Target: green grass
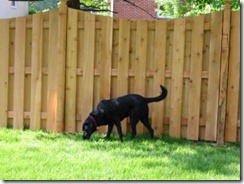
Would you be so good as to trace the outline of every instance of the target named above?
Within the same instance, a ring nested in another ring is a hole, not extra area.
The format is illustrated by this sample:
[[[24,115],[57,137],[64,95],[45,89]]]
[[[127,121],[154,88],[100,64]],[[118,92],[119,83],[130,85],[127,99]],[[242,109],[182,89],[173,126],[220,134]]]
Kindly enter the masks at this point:
[[[130,139],[130,135],[125,136],[124,143],[120,142],[117,134],[113,134],[110,140],[103,140],[104,135],[94,134],[90,140],[82,141],[82,134],[59,134],[52,132],[37,131],[37,132],[26,130],[0,129],[0,180],[240,180],[240,144],[238,143],[221,146],[214,146],[210,143],[204,142],[196,142],[166,137],[150,139],[148,134],[143,135],[139,135],[133,140]]]

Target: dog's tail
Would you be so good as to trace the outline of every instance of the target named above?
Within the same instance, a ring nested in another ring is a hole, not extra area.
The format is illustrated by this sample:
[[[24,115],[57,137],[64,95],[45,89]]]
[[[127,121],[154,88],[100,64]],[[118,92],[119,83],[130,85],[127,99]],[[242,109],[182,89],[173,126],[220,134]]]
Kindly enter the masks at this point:
[[[160,85],[162,91],[161,95],[160,95],[156,97],[149,98],[145,98],[147,103],[156,102],[160,101],[166,98],[167,94],[168,93],[166,88],[164,86]]]

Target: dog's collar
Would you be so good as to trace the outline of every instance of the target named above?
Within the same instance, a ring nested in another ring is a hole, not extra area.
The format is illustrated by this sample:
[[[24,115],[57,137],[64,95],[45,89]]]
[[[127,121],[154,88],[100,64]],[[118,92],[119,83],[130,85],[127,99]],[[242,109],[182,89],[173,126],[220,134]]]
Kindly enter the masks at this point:
[[[92,121],[96,128],[98,127],[98,124],[94,116],[90,115],[89,117],[90,117]]]

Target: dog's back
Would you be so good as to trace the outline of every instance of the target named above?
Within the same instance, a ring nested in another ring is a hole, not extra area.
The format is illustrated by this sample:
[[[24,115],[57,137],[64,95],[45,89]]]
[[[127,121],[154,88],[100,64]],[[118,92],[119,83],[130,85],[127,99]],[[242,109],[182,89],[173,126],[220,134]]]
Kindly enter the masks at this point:
[[[124,119],[126,117],[130,116],[132,110],[137,107],[139,106],[143,106],[147,105],[146,99],[140,95],[136,94],[128,94],[130,95],[125,95],[120,97],[107,100],[103,100],[99,102],[99,103],[95,109],[92,113],[93,114],[96,116],[96,114],[103,114],[103,119],[111,120],[116,119],[117,119],[120,121]]]
[[[106,116],[106,119],[111,119],[111,120],[116,118],[119,122],[120,121],[129,116],[134,112],[137,111],[143,114],[143,111],[148,111],[148,103],[157,102],[163,100],[167,95],[167,90],[165,87],[161,86],[162,93],[159,96],[150,98],[146,98],[138,94],[131,94],[107,100],[101,100],[97,107],[93,113],[100,112],[104,113],[104,119]]]
[[[145,105],[149,103],[156,102],[160,101],[166,98],[167,94],[167,90],[164,86],[160,85],[162,92],[159,96],[156,97],[146,98],[138,94],[132,94],[126,95],[119,97],[107,100],[102,100],[99,104],[101,103],[102,105],[107,106],[112,109],[122,110],[125,108],[131,109],[132,108],[136,106],[143,105]]]

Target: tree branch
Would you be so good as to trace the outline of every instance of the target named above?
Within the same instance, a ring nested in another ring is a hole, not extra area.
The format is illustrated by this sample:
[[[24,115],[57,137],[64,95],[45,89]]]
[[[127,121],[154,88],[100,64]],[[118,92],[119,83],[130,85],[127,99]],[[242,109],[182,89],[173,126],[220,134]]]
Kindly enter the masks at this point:
[[[69,8],[71,8],[84,11],[102,12],[107,12],[118,13],[113,11],[112,11],[108,9],[101,9],[98,7],[92,6],[88,6],[84,3],[83,3],[78,0],[68,0],[66,4]],[[82,5],[83,7],[81,8],[80,6]]]

